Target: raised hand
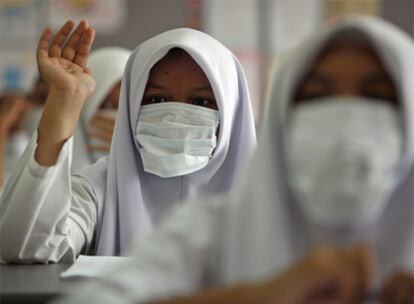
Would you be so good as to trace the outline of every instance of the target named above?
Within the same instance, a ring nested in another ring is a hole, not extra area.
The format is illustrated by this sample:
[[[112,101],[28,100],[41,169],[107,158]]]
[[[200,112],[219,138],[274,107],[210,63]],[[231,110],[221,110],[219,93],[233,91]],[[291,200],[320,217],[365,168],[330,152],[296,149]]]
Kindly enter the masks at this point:
[[[61,149],[66,140],[72,136],[76,127],[82,107],[89,96],[95,88],[95,82],[86,65],[88,57],[94,38],[95,32],[86,21],[81,21],[71,35],[74,25],[72,21],[67,21],[58,32],[51,43],[52,36],[50,28],[44,31],[40,39],[37,50],[37,59],[40,76],[47,84],[49,89],[42,118],[38,128],[38,143],[34,158],[40,165],[51,166],[55,164]]]
[[[95,33],[93,29],[89,27],[87,21],[81,21],[75,31],[70,35],[75,23],[71,21],[67,21],[58,32],[55,36],[51,44],[50,43],[52,36],[51,30],[48,28],[44,31],[40,39],[37,50],[37,59],[39,71],[42,78],[48,85],[51,90],[56,89],[62,91],[75,92],[88,97],[93,91],[95,87],[95,83],[86,66],[87,60],[94,38]]]

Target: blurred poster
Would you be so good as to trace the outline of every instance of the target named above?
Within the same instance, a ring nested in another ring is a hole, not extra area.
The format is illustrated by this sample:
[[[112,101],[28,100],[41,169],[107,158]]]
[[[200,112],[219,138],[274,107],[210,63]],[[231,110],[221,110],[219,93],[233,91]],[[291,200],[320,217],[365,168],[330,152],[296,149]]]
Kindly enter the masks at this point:
[[[288,1],[274,0],[269,2],[267,9],[268,31],[268,40],[270,52],[275,53],[279,53],[284,52],[294,47],[306,37],[315,30],[320,21],[321,9],[320,0],[292,0]]]
[[[33,80],[37,72],[35,58],[35,51],[40,29],[44,26],[47,21],[47,1],[25,0],[0,0],[0,90],[24,90],[30,87]]]
[[[37,10],[35,1],[27,0],[20,0],[16,1],[6,0],[0,0],[0,42],[1,50],[22,50],[32,48],[36,37],[39,24]]]
[[[116,32],[123,26],[126,19],[127,8],[126,5],[126,0],[50,0],[50,19],[51,23],[54,28],[59,28],[66,19],[71,19],[76,22],[80,21],[82,19],[87,19],[100,34],[111,34]]]
[[[358,14],[378,16],[381,15],[382,9],[382,0],[349,0],[345,1],[341,0],[325,0],[325,20],[331,21],[341,17],[345,15]]]
[[[258,1],[254,0],[209,0],[204,2],[203,3],[203,16],[204,30],[211,35],[232,49],[237,49],[256,48],[258,44],[259,19],[258,10]]]
[[[1,51],[0,70],[0,81],[1,85],[0,89],[1,91],[14,90],[25,90],[31,87],[32,83],[34,79],[37,75],[37,69],[35,57],[33,52],[8,52]]]

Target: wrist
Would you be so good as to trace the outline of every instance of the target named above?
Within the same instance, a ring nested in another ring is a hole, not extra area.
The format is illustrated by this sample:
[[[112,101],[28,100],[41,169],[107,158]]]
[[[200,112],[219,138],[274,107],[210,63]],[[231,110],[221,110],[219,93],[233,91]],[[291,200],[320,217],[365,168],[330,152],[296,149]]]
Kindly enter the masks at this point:
[[[87,98],[88,97],[88,93],[78,88],[74,87],[69,87],[63,88],[53,85],[52,84],[49,88],[48,93],[48,100],[50,96],[51,97],[61,99],[69,99],[83,103]]]

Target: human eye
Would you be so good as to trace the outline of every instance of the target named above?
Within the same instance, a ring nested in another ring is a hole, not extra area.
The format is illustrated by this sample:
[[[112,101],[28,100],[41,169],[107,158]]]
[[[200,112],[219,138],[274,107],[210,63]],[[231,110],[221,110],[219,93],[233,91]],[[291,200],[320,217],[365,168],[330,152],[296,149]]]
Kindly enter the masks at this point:
[[[153,96],[149,96],[145,98],[144,97],[143,105],[151,104],[162,103],[167,101],[167,98],[163,96],[159,95],[151,95]]]
[[[314,75],[308,79],[303,82],[299,87],[295,97],[295,102],[298,103],[325,97],[333,95],[333,85],[328,77],[318,75]]]
[[[216,106],[216,102],[210,98],[198,97],[199,98],[195,98],[192,100],[192,104],[197,106],[208,107],[214,107]]]

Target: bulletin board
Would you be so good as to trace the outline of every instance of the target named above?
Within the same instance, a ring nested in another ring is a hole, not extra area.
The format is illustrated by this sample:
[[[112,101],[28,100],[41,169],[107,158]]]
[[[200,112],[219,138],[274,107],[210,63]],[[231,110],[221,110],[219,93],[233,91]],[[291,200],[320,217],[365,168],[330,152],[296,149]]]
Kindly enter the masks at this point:
[[[0,0],[0,93],[7,90],[28,90],[38,75],[35,54],[36,47],[40,34],[46,26],[50,26],[56,31],[68,18],[76,22],[82,19],[87,19],[101,35],[116,33],[125,22],[127,9],[126,4],[127,0],[42,0]]]

